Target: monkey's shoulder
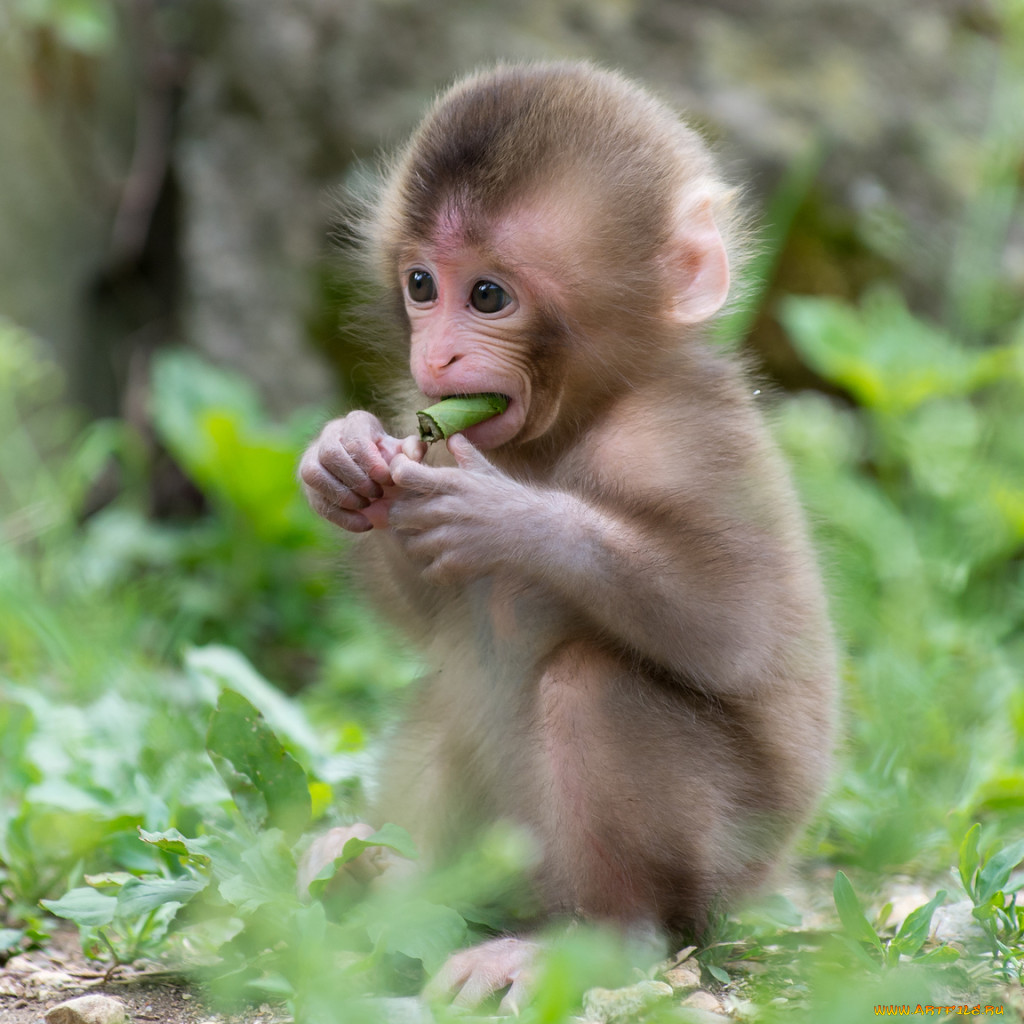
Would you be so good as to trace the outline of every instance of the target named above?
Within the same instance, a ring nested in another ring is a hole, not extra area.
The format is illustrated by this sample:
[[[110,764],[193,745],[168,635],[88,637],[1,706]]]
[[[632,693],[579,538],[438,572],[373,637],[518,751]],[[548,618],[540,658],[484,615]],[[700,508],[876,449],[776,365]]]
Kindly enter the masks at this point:
[[[764,421],[737,387],[724,392],[675,389],[668,383],[652,392],[631,392],[622,396],[604,412],[563,468],[568,478],[577,475],[601,489],[664,498],[666,491],[701,489],[710,481],[749,478],[753,465],[756,477],[767,467],[772,446]]]

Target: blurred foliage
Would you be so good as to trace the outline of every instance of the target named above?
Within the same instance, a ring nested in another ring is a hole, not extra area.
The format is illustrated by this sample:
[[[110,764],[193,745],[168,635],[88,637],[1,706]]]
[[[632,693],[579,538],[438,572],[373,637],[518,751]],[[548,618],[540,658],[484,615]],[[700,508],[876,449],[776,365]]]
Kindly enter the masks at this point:
[[[109,49],[115,38],[117,27],[113,0],[14,0],[14,15],[26,29],[52,33],[60,45],[79,53],[89,55],[99,54]]]
[[[796,463],[801,487],[822,538],[843,636],[849,655],[848,722],[854,771],[843,774],[841,788],[831,802],[831,850],[875,868],[931,861],[936,847],[947,851],[975,816],[1000,821],[1005,829],[1024,823],[1024,775],[1021,755],[1024,580],[1020,558],[1024,533],[1024,328],[1014,328],[1007,342],[974,349],[955,342],[950,335],[913,317],[895,294],[871,294],[857,310],[826,299],[792,298],[783,303],[781,315],[806,361],[856,400],[857,408],[810,392],[797,397],[780,409],[779,435]]]

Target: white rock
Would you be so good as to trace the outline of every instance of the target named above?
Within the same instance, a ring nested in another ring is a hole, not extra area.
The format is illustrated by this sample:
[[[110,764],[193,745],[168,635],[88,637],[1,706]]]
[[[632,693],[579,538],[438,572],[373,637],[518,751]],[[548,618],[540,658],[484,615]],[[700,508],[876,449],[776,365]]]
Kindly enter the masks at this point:
[[[86,995],[69,1000],[54,1007],[45,1014],[46,1024],[124,1024],[127,1020],[125,1005],[120,999],[103,995]]]
[[[705,990],[699,990],[692,993],[684,999],[682,1005],[686,1007],[722,1015],[724,1012],[720,1002],[716,996]]]

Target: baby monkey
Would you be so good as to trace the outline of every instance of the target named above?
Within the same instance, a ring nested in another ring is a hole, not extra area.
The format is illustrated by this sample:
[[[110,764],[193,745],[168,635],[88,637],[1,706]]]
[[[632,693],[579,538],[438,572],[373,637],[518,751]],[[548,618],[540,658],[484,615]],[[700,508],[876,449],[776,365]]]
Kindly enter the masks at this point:
[[[381,608],[419,644],[432,668],[387,759],[377,817],[409,828],[428,862],[444,860],[489,822],[511,820],[531,832],[540,854],[531,882],[545,912],[693,935],[705,927],[710,910],[760,886],[813,807],[827,775],[833,731],[836,668],[822,585],[791,483],[739,367],[704,341],[704,328],[727,301],[738,246],[734,200],[701,139],[664,104],[623,77],[583,62],[506,66],[468,77],[441,96],[395,161],[359,228],[365,252],[400,321],[411,377],[391,421],[360,410],[329,423],[302,459],[301,477],[314,510],[355,534],[365,581]],[[438,982],[468,1003],[518,981],[533,946],[507,937],[455,955]],[[415,411],[447,396],[503,395],[505,410],[430,448],[409,436]],[[314,845],[306,877],[334,857],[343,832]]]

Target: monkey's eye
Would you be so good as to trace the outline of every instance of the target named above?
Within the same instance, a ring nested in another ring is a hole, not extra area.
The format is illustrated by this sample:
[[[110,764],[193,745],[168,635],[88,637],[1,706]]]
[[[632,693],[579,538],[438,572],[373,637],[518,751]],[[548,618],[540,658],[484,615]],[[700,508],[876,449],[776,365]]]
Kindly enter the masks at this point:
[[[437,287],[431,274],[422,270],[414,270],[409,275],[407,285],[409,298],[416,303],[424,303],[436,300],[438,296]]]
[[[512,300],[503,288],[491,281],[481,280],[473,286],[470,297],[470,302],[474,309],[482,313],[496,313],[508,306]]]

